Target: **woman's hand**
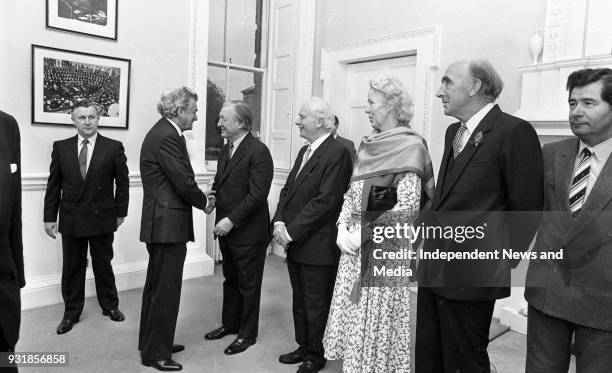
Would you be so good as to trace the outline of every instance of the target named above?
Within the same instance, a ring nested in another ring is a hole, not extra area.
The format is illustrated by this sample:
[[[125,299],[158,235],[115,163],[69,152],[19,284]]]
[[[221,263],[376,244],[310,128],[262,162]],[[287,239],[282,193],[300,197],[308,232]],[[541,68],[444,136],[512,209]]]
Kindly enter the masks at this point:
[[[349,236],[350,234],[347,229],[346,225],[342,224],[341,223],[338,227],[338,233],[336,243],[340,250],[344,253],[352,255],[355,255],[355,251],[349,247]]]

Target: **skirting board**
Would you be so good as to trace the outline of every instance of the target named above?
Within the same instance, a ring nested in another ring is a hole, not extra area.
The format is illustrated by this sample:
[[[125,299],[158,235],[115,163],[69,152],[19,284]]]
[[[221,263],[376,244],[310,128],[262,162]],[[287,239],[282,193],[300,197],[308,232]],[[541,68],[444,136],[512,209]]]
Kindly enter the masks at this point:
[[[61,273],[35,278],[27,279],[27,285],[21,292],[22,310],[62,303],[63,301],[61,294]],[[118,292],[143,287],[145,282],[148,261],[140,261],[142,262],[129,263],[113,267]],[[183,280],[213,275],[214,269],[214,262],[212,258],[204,253],[197,255],[188,255],[185,262],[183,274]],[[85,297],[95,296],[95,284],[93,274],[90,266],[86,272]]]

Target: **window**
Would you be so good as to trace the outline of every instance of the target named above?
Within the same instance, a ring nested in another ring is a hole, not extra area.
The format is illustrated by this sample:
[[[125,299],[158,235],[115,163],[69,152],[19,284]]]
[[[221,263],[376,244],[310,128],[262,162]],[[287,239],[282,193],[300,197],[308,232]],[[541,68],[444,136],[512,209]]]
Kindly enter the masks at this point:
[[[231,100],[241,100],[246,102],[254,113],[252,133],[255,137],[260,137],[262,105],[262,92],[264,77],[266,70],[265,32],[267,20],[265,16],[266,0],[210,0],[209,38],[206,125],[206,161],[217,161],[219,151],[224,142],[217,128],[218,115],[224,102]]]

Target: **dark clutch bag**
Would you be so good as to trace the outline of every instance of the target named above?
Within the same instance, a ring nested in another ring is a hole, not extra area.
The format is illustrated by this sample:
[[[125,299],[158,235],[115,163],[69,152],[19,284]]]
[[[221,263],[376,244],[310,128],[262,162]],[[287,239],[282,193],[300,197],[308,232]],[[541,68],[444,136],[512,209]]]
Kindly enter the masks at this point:
[[[386,211],[390,210],[397,204],[397,188],[392,186],[371,186],[367,204],[368,220],[373,221],[375,220]]]

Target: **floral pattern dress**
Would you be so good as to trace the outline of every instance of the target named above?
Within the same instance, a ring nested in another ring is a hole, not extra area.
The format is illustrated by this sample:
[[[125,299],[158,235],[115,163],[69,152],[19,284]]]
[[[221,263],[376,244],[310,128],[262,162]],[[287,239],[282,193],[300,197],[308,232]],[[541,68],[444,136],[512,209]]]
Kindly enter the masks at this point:
[[[360,372],[367,373],[389,373],[395,372],[410,373],[410,308],[408,287],[362,287],[358,303],[354,303],[349,297],[355,282],[361,273],[361,247],[354,256],[342,252],[326,329],[323,341],[326,358],[332,360],[343,359],[343,372],[348,373]],[[401,217],[402,223],[412,224],[418,215],[421,191],[421,180],[415,173],[409,172],[400,179],[397,191],[398,202],[391,211],[395,220]],[[361,228],[361,204],[364,181],[358,180],[352,182],[344,197],[344,201],[338,223],[345,224],[351,232]],[[390,240],[393,244],[398,245],[398,240]],[[396,247],[395,251],[400,249],[405,247]],[[402,241],[409,244],[409,240]]]

